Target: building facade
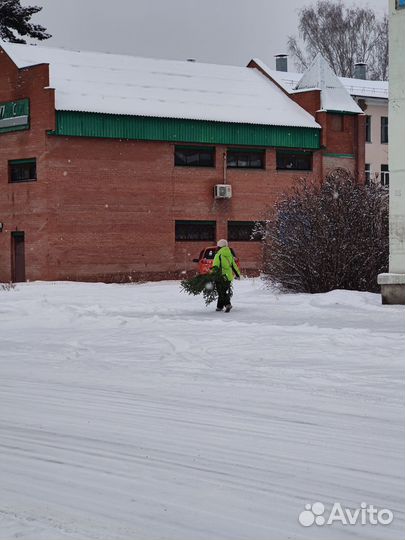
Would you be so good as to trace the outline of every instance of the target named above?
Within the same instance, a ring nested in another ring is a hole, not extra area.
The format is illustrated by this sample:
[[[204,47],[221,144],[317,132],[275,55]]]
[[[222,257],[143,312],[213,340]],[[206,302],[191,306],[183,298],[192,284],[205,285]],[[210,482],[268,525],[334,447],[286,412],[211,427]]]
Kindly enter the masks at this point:
[[[389,188],[388,135],[388,81],[375,81],[366,79],[366,65],[363,70],[359,72],[363,78],[350,78],[342,77],[338,78],[347,91],[361,108],[366,116],[365,159],[365,172],[366,182],[372,182],[381,183],[384,187]],[[287,60],[284,54],[284,62],[281,66],[282,70],[273,70],[262,64],[263,68],[273,78],[289,92],[293,93],[303,74],[288,71]]]
[[[158,61],[114,55],[82,53],[20,45],[2,44],[0,56],[0,281],[62,280],[122,281],[178,277],[196,268],[192,261],[204,247],[214,244],[218,238],[227,237],[240,258],[243,271],[258,272],[261,261],[261,243],[252,238],[252,225],[266,217],[278,198],[301,177],[320,181],[329,170],[341,166],[348,167],[360,182],[364,181],[364,115],[359,111],[318,111],[319,89],[297,92],[293,99],[254,67],[213,66],[188,62]],[[220,186],[228,186],[225,197],[221,196]]]

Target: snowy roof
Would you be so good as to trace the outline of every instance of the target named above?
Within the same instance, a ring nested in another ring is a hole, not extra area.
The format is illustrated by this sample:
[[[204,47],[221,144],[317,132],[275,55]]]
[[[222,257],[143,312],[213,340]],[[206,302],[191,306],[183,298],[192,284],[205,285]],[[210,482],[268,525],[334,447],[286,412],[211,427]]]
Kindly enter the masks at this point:
[[[315,89],[321,89],[321,110],[330,111],[338,111],[356,113],[360,114],[363,112],[353,99],[322,55],[319,53],[302,76],[296,87],[296,90]]]
[[[349,93],[353,96],[367,98],[377,98],[388,99],[388,81],[381,81],[358,79],[354,78],[338,77],[338,78]],[[302,77],[303,73],[288,72],[284,72],[270,69],[266,64],[259,59],[254,59],[255,63],[262,68],[263,71],[267,73],[281,86],[288,92],[292,92]]]
[[[2,43],[1,46],[19,68],[45,63],[50,65],[50,86],[56,90],[56,110],[79,111],[144,116],[283,126],[320,128],[313,117],[291,99],[256,69],[182,61],[162,60],[104,53],[72,51],[29,45]]]
[[[340,80],[348,91],[352,96],[374,98],[382,98],[388,100],[388,91],[389,93],[388,85],[388,81],[382,81],[368,80],[351,78],[339,77]]]

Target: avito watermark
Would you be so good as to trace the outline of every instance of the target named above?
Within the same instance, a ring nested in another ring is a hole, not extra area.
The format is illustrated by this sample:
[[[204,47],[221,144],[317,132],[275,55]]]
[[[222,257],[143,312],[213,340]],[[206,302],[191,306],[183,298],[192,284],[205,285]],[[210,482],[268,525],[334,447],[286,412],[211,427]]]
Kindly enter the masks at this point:
[[[373,505],[362,502],[358,508],[351,508],[347,507],[336,501],[329,512],[326,511],[325,505],[321,502],[314,503],[305,505],[305,510],[300,513],[298,520],[302,526],[307,527],[314,525],[318,526],[331,525],[335,523],[339,523],[343,525],[354,525],[359,524],[364,525],[368,524],[375,525],[388,525],[393,521],[394,517],[393,512],[388,509],[378,509]]]

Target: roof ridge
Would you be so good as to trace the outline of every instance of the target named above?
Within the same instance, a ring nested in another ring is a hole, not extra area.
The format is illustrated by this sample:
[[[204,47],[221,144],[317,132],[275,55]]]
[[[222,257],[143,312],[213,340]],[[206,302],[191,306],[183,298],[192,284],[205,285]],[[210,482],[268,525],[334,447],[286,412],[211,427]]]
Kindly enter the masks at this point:
[[[204,61],[191,62],[187,60],[153,57],[141,56],[128,53],[105,51],[101,51],[82,49],[76,49],[61,47],[45,46],[41,44],[31,43],[26,44],[5,42],[0,39],[0,46],[7,50],[8,47],[28,48],[32,48],[43,51],[54,51],[68,53],[96,55],[99,56],[112,56],[124,58],[129,58],[150,61],[186,64],[191,66],[194,65],[202,65],[215,66],[227,68],[241,69],[248,69],[244,66],[229,64],[221,64]]]

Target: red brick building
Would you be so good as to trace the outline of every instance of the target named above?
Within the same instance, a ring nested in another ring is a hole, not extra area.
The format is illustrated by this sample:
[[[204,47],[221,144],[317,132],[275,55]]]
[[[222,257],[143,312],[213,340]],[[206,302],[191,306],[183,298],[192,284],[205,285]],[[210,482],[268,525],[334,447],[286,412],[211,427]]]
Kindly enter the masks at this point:
[[[0,281],[47,280],[86,280],[117,281],[142,278],[173,277],[196,267],[191,261],[201,249],[222,237],[228,238],[241,259],[242,268],[251,271],[260,268],[261,243],[250,239],[251,228],[299,176],[321,180],[327,170],[340,166],[348,168],[363,182],[364,160],[364,117],[359,109],[343,110],[326,109],[322,104],[323,88],[305,88],[290,96],[265,74],[258,62],[252,61],[247,68],[134,58],[126,56],[66,51],[34,46],[2,44],[0,52]],[[219,185],[232,187],[231,197],[215,198],[215,188]]]

